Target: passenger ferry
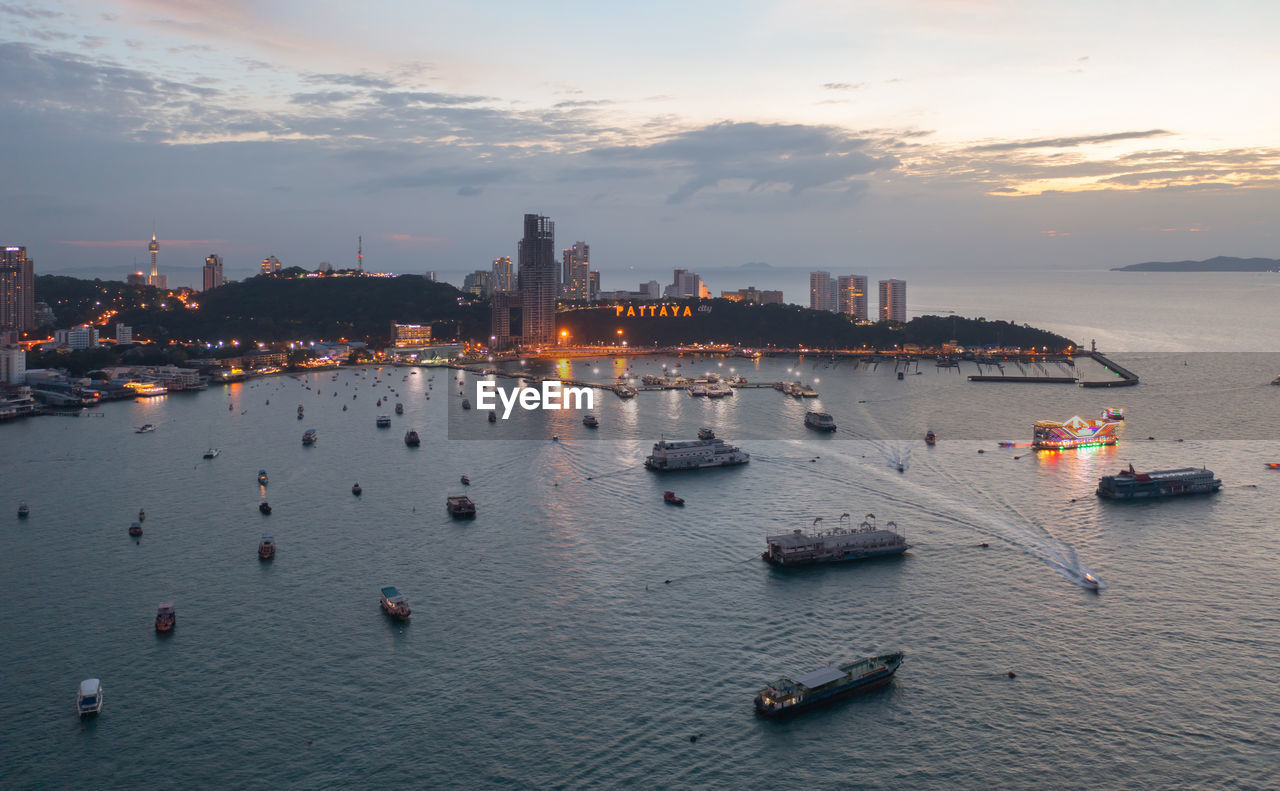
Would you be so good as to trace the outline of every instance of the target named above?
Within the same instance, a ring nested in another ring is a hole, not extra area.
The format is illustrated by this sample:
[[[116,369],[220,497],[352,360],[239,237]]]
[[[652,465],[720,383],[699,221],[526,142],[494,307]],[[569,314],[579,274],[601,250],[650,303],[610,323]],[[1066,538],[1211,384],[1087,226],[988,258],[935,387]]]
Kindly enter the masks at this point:
[[[697,440],[669,442],[662,440],[654,445],[652,454],[646,458],[644,463],[647,468],[657,471],[674,471],[738,465],[748,463],[751,456],[736,447],[727,444],[721,439],[701,439]]]
[[[409,618],[411,611],[406,598],[393,586],[381,588],[380,605],[387,614],[400,620]]]
[[[302,445],[313,445],[317,440],[318,436],[315,429],[307,429],[302,436]]]
[[[828,432],[835,432],[837,427],[832,416],[827,413],[808,411],[804,418],[804,422],[805,426],[811,429]]]
[[[1186,468],[1154,471],[1147,473],[1137,473],[1131,464],[1128,469],[1113,475],[1102,476],[1096,491],[1097,496],[1112,499],[1139,499],[1213,493],[1219,491],[1223,481],[1214,477],[1214,473],[1204,468]]]
[[[1052,421],[1040,421],[1034,424],[1032,447],[1037,450],[1065,450],[1086,447],[1115,445],[1118,441],[1116,430],[1118,423],[1105,420],[1085,420],[1077,415],[1064,423]]]
[[[825,563],[834,563],[901,554],[910,548],[904,536],[896,532],[897,526],[893,521],[888,522],[885,529],[876,528],[874,515],[870,514],[855,528],[837,528],[827,531],[806,531],[797,529],[787,534],[766,537],[767,549],[762,555],[762,559],[776,566],[789,567]]]
[[[889,683],[905,657],[901,651],[889,654],[863,658],[837,667],[829,666],[817,669],[793,679],[783,677],[762,688],[754,698],[755,711],[766,716],[777,717],[799,712],[849,695],[874,689]]]

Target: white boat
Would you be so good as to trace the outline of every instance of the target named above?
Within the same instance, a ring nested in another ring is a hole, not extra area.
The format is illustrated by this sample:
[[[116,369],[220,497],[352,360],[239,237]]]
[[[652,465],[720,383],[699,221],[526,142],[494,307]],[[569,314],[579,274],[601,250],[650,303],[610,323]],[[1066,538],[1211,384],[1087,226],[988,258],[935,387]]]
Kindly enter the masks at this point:
[[[209,448],[204,452],[203,458],[208,459],[216,458],[220,454],[220,450],[216,448]]]
[[[1099,590],[1100,582],[1095,576],[1090,573],[1085,573],[1080,584],[1087,589],[1092,590]]]
[[[148,433],[152,432],[156,430],[156,426],[152,424],[148,423],[141,426],[136,429],[136,433]]]
[[[751,456],[736,447],[729,445],[720,439],[699,440],[670,442],[662,440],[654,445],[652,454],[645,459],[645,466],[651,470],[660,471],[686,470],[738,465],[748,463]]]
[[[101,683],[97,678],[85,679],[80,683],[77,701],[77,713],[81,716],[100,713],[102,707],[103,699]]]

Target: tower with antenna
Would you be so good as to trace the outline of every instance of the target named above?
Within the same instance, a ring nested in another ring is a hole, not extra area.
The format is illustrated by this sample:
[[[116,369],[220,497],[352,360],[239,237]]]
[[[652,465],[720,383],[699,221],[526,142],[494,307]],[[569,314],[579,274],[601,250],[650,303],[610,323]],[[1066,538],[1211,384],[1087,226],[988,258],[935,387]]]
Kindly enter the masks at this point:
[[[357,266],[358,273],[363,273],[362,235],[358,237]]]

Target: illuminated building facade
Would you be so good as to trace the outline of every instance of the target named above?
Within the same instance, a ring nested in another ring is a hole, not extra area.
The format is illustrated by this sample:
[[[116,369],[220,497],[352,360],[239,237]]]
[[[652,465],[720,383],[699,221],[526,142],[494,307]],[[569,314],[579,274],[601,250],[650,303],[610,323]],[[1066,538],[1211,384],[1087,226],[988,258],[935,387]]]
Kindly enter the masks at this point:
[[[513,292],[516,288],[513,260],[508,255],[494,260],[492,264],[492,288],[494,292]],[[429,279],[434,281],[434,273],[430,273]]]
[[[203,269],[203,291],[208,291],[223,285],[224,281],[223,272],[223,261],[221,256],[212,253],[206,257]]]
[[[424,346],[430,344],[432,337],[431,325],[403,324],[396,324],[392,323],[392,332],[394,347],[409,347]]]
[[[571,247],[562,250],[562,293],[567,299],[585,301],[591,299],[590,292],[590,278],[589,245],[579,240]]]
[[[6,328],[23,332],[35,329],[34,272],[32,259],[28,258],[25,247],[9,245],[0,250],[0,329]]]
[[[827,311],[836,311],[836,282],[832,278],[830,272],[810,272],[809,279],[810,284],[809,293],[809,309]]]
[[[838,277],[836,285],[836,303],[834,309],[839,313],[850,316],[859,321],[868,321],[867,290],[869,284],[866,276],[850,275]]]
[[[879,320],[906,323],[906,285],[905,281],[893,279],[879,281]]]
[[[518,278],[522,309],[522,323],[521,344],[531,346],[549,346],[554,343],[557,267],[554,257],[554,222],[548,217],[527,213],[524,217],[524,235],[519,244],[518,253]]]
[[[167,289],[167,275],[160,275],[158,271],[158,256],[159,244],[155,233],[153,232],[152,238],[148,246],[151,264],[151,272],[147,279],[147,285],[162,289]]]
[[[273,254],[262,260],[260,268],[261,274],[274,274],[279,272],[282,268],[281,262]]]

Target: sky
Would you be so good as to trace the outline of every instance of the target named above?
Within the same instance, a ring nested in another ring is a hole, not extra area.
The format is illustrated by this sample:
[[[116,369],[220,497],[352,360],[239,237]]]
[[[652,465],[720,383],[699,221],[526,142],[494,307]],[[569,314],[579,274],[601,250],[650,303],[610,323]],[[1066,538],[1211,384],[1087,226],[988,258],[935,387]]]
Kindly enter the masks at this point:
[[[199,267],[208,253],[223,255],[228,278],[249,276],[269,254],[288,266],[353,266],[360,236],[367,270],[420,274],[432,270],[450,282],[516,250],[524,212],[551,216],[561,248],[586,240],[606,290],[631,289],[651,278],[668,283],[671,268],[716,271],[712,292],[758,281],[743,264],[916,279],[936,270],[981,274],[1033,268],[1102,269],[1141,261],[1199,259],[1220,255],[1280,257],[1275,218],[1280,215],[1280,51],[1274,44],[1280,5],[1267,2],[1018,2],[999,0],[813,0],[622,4],[575,2],[510,3],[134,0],[79,2],[0,0],[1,243],[26,245],[39,273],[117,279],[149,264],[146,245],[154,228],[170,285],[200,285]]]

